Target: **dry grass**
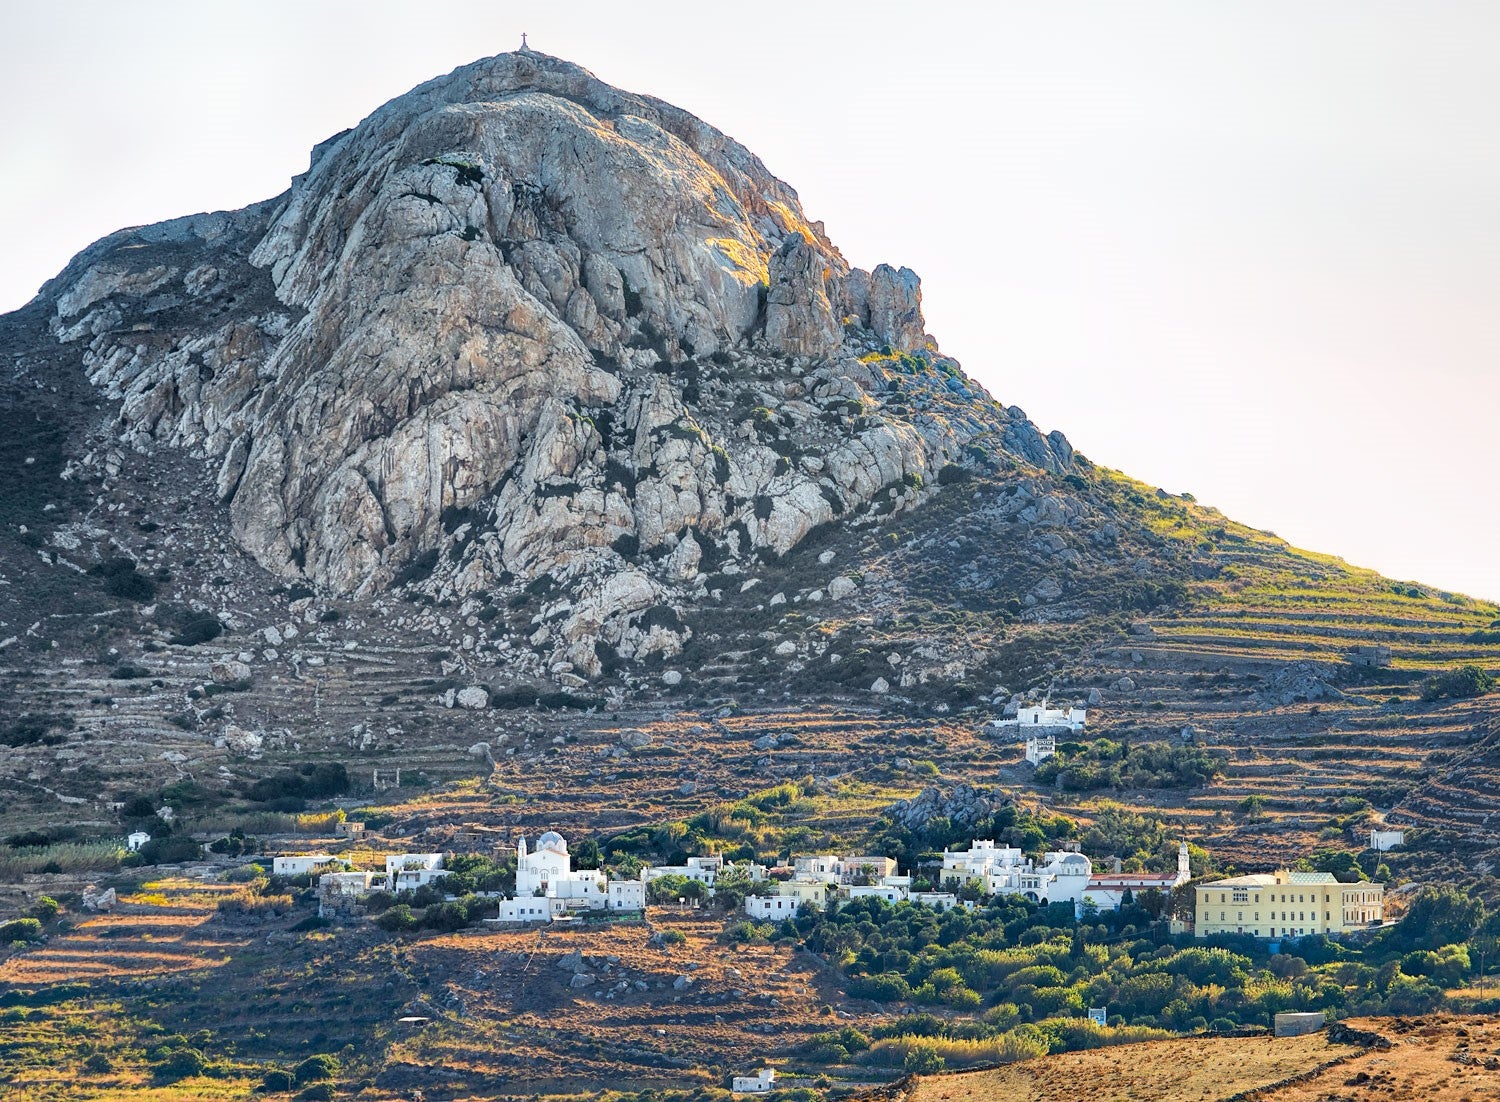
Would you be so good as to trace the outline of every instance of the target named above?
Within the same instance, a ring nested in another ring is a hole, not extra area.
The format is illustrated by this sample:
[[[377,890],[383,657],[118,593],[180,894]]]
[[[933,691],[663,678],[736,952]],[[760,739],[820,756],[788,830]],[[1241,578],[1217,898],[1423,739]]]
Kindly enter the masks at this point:
[[[1325,1033],[1292,1038],[1188,1038],[1047,1056],[992,1070],[925,1077],[917,1081],[906,1102],[1219,1102],[1239,1092],[1257,1090],[1256,1102],[1352,1102],[1376,1099],[1403,1099],[1412,1102],[1473,1102],[1500,1097],[1500,1064],[1495,1058],[1500,1026],[1493,1019],[1441,1017],[1410,1022],[1388,1019],[1354,1020],[1350,1025],[1382,1034],[1394,1043],[1389,1051],[1329,1043]],[[1308,1080],[1287,1085],[1286,1080],[1305,1075]]]
[[[1298,1038],[1259,1039],[1247,1038],[1216,1039],[1200,1038],[1153,1042],[1048,1056],[989,1071],[922,1078],[911,1095],[910,1102],[1160,1102],[1214,1102],[1236,1092],[1270,1084],[1354,1051],[1346,1046],[1333,1046],[1322,1033]]]

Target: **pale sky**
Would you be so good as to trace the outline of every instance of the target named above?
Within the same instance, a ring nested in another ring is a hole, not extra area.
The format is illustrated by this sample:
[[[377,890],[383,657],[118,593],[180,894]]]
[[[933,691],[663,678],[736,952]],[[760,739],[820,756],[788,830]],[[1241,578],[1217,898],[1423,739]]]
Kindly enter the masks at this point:
[[[1099,2],[593,3],[80,0],[5,0],[0,30],[0,310],[20,306],[81,247],[118,228],[272,197],[306,166],[310,147],[423,80],[520,43],[578,62],[613,84],[678,103],[744,143],[788,182],[853,264],[904,263],[922,275],[929,331],[995,394],[1097,461],[1220,508],[1234,518],[1397,577],[1500,599],[1500,380],[1500,5],[1486,2]]]

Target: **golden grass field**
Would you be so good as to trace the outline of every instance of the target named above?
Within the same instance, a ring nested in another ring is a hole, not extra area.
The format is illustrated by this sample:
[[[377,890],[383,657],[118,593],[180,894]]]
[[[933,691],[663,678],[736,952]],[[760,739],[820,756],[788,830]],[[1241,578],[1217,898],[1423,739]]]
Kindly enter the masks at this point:
[[[1254,1102],[1479,1102],[1500,1098],[1500,1025],[1493,1018],[1437,1017],[1412,1021],[1382,1018],[1350,1020],[1351,1027],[1379,1033],[1393,1043],[1389,1050],[1331,1043],[1325,1033],[1289,1038],[1187,1038],[1052,1055],[991,1070],[922,1077],[906,1092],[906,1102],[1221,1102],[1251,1091]]]

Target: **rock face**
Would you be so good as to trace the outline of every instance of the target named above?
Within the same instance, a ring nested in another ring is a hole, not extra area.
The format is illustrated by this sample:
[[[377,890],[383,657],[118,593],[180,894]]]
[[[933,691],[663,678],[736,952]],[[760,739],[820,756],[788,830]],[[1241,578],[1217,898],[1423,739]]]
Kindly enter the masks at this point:
[[[678,614],[699,586],[706,558],[724,569],[756,553],[784,554],[813,529],[836,519],[852,523],[917,504],[943,467],[963,460],[974,444],[1059,473],[1072,461],[1067,444],[992,401],[924,334],[919,280],[908,268],[853,271],[785,185],[745,148],[677,107],[610,87],[575,65],[529,51],[485,59],[418,87],[313,150],[311,165],[284,196],[238,212],[200,216],[118,233],[89,248],[43,290],[58,341],[82,347],[90,380],[119,406],[118,434],[133,447],[177,446],[211,465],[236,538],[266,569],[333,594],[367,594],[395,585],[417,586],[439,601],[523,591],[550,595],[527,644],[557,673],[596,675],[603,660],[675,655],[686,637]]]

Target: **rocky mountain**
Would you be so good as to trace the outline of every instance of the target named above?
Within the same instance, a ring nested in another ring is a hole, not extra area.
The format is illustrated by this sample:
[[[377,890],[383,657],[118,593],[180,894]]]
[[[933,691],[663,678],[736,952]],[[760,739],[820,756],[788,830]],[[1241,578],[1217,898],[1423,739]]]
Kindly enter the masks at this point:
[[[852,269],[796,199],[747,149],[677,107],[614,89],[573,64],[529,51],[482,60],[417,88],[315,148],[310,167],[283,196],[243,210],[115,233],[78,256],[40,295],[58,344],[79,351],[90,382],[119,408],[110,434],[133,449],[178,448],[211,470],[237,542],[268,572],[328,594],[365,596],[414,579],[437,601],[500,600],[545,585],[541,623],[521,642],[553,674],[598,675],[605,660],[677,655],[686,640],[683,607],[706,597],[705,577],[789,551],[821,524],[854,523],[916,505],[946,465],[1004,454],[1048,472],[1068,469],[1070,447],[994,402],[924,333],[919,279],[907,268]]]

